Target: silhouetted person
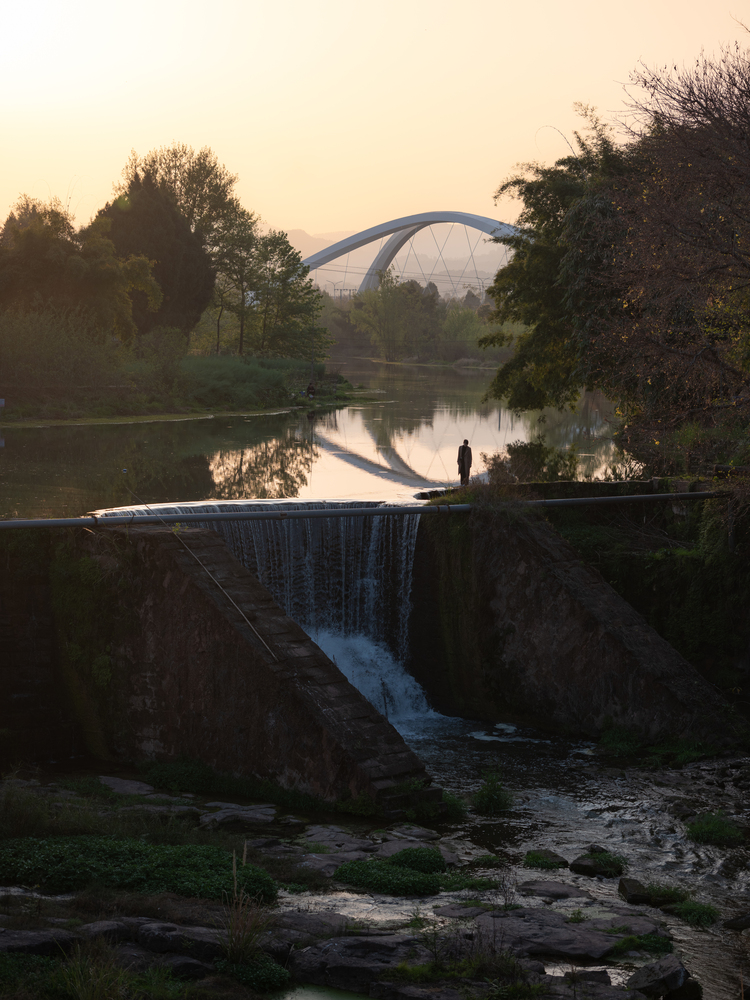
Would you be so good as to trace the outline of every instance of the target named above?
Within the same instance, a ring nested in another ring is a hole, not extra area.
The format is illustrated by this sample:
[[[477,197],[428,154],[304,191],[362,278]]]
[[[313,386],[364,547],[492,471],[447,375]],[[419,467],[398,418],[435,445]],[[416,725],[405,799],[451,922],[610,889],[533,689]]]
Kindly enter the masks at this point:
[[[307,395],[310,400],[314,399],[315,393],[315,386],[313,382],[310,382],[307,388]]]
[[[467,439],[464,440],[463,444],[459,447],[457,460],[458,464],[458,469],[461,485],[467,485],[469,481],[470,471],[472,463],[472,452]]]

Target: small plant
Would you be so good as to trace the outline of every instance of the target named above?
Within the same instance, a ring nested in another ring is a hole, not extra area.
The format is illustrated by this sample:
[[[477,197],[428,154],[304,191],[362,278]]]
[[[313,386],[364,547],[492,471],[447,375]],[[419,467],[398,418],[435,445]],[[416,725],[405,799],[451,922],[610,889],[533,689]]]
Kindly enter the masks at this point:
[[[258,952],[248,963],[233,963],[223,959],[218,960],[214,963],[218,971],[233,978],[256,993],[271,993],[285,988],[289,985],[291,977],[289,971],[275,962],[271,957],[262,952]]]
[[[588,855],[598,866],[601,870],[604,877],[610,878],[617,877],[622,875],[627,864],[627,860],[623,857],[607,851],[602,852],[592,852]]]
[[[719,810],[717,813],[706,813],[687,825],[687,837],[697,843],[730,847],[737,846],[744,841],[744,836],[741,830],[732,822],[725,817]]]
[[[77,944],[68,960],[60,967],[59,980],[64,992],[71,1000],[106,1000],[125,995],[125,987],[129,977],[127,972],[115,962],[113,948],[101,939],[92,943],[85,949]]]
[[[436,895],[441,889],[441,879],[437,873],[425,873],[397,866],[385,861],[374,859],[346,862],[337,869],[336,880],[356,887],[388,895],[403,896]]]
[[[583,913],[581,909],[577,908],[571,912],[568,919],[570,923],[581,923],[588,919]]]
[[[445,860],[437,849],[428,847],[416,847],[403,849],[391,856],[389,860],[391,864],[400,867],[411,869],[418,872],[429,873],[445,872],[447,867]]]
[[[465,803],[457,796],[449,792],[444,790],[442,800],[444,808],[440,819],[446,821],[453,821],[462,819],[467,814],[467,808]]]
[[[523,861],[523,867],[544,870],[553,870],[567,867],[567,863],[560,859],[550,856],[551,852],[531,850],[527,852]]]
[[[474,810],[483,815],[492,817],[510,808],[513,800],[512,794],[502,786],[500,771],[492,770],[484,773],[484,781],[473,797]]]
[[[669,906],[669,911],[692,926],[701,927],[706,927],[711,926],[716,923],[720,915],[718,910],[712,906],[706,904],[702,904],[692,900],[687,900]]]
[[[643,935],[627,935],[618,942],[610,952],[610,956],[622,955],[630,951],[644,951],[650,954],[661,955],[673,952],[672,942],[668,938],[655,934],[645,934]],[[621,933],[623,928],[613,928],[607,933]]]
[[[225,948],[227,960],[231,963],[240,964],[250,961],[258,951],[258,943],[269,922],[269,910],[254,897],[248,894],[242,886],[238,884],[236,855],[233,851],[233,893],[231,899],[227,899],[225,918],[226,942]],[[243,869],[247,864],[247,843],[245,843],[242,860]]]
[[[687,900],[690,894],[685,890],[679,887],[673,886],[666,886],[656,883],[649,883],[644,887],[649,896],[649,905],[656,907],[683,902]]]

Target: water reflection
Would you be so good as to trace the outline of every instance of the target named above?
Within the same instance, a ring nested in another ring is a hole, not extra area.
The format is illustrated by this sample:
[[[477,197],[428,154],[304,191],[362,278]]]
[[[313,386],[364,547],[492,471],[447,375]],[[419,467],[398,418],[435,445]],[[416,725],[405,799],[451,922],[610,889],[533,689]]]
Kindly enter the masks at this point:
[[[358,361],[343,367],[349,380],[379,390],[375,400],[358,402],[340,411],[308,418],[306,411],[183,421],[32,428],[10,425],[4,428],[5,446],[0,452],[0,515],[26,517],[78,515],[92,509],[130,504],[135,496],[148,503],[209,499],[280,498],[326,498],[407,499],[420,489],[456,483],[456,454],[459,443],[468,437],[474,453],[474,473],[481,471],[480,453],[501,450],[508,442],[531,437],[540,429],[554,447],[575,446],[584,456],[584,471],[598,475],[615,456],[607,422],[611,412],[605,400],[588,395],[575,412],[513,415],[495,403],[480,402],[491,372],[390,365]]]

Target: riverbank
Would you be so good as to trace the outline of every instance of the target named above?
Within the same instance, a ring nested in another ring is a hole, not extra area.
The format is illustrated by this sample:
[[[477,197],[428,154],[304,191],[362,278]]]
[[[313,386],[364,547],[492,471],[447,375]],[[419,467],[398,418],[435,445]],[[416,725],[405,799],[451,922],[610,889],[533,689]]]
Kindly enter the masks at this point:
[[[190,768],[168,767],[153,772],[107,771],[93,761],[73,773],[56,766],[9,777],[2,785],[0,932],[0,978],[22,955],[51,954],[56,975],[76,961],[91,970],[119,970],[133,987],[150,981],[152,1000],[175,996],[181,978],[185,997],[252,996],[237,978],[243,971],[225,966],[226,922],[232,907],[232,851],[242,884],[249,878],[264,903],[255,914],[260,924],[244,965],[255,968],[259,951],[275,963],[253,985],[257,993],[293,980],[391,998],[484,996],[489,982],[495,990],[515,988],[515,997],[567,997],[575,981],[600,1000],[642,996],[631,981],[668,956],[671,969],[687,968],[696,987],[678,996],[699,997],[698,982],[712,1000],[735,1000],[746,933],[721,925],[747,913],[745,847],[720,848],[692,843],[685,835],[689,818],[708,808],[748,821],[734,790],[747,781],[750,761],[737,758],[657,772],[630,768],[579,745],[540,744],[534,733],[495,728],[502,735],[512,800],[491,817],[470,806],[467,816],[449,821],[394,822],[317,810],[314,801],[254,800],[224,792],[217,802],[199,782],[191,792]],[[630,899],[618,873],[578,874],[578,861],[592,856],[591,845],[621,860],[625,876],[690,895],[707,915],[704,927],[695,927],[673,912]],[[170,885],[166,851],[189,845],[224,859],[214,890],[200,892],[195,878],[207,878],[207,859],[200,874],[182,869],[183,890]],[[97,853],[102,834],[114,850],[137,837],[141,887],[122,885],[126,861]],[[35,845],[20,881],[7,878],[25,843]],[[433,876],[402,864],[410,858],[435,861]],[[532,850],[556,853],[555,868],[529,859]],[[160,853],[161,883],[146,864],[151,850]],[[87,871],[66,861],[70,849],[88,858]],[[531,753],[536,769],[523,780],[519,762]],[[470,737],[485,756],[500,745]],[[456,783],[475,787],[446,760]],[[378,890],[361,880],[375,873],[382,882]]]

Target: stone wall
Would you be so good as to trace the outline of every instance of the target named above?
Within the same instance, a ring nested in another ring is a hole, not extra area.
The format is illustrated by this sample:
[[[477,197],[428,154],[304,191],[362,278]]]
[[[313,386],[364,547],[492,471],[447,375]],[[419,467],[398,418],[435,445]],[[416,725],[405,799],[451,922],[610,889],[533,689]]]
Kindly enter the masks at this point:
[[[722,742],[735,736],[738,723],[724,699],[606,583],[596,569],[582,563],[575,551],[540,518],[508,505],[504,513],[476,510],[468,514],[439,514],[421,518],[414,570],[411,670],[427,691],[435,707],[445,713],[490,720],[513,715],[567,731],[596,734],[609,723],[631,727],[652,738],[667,734]]]
[[[405,804],[394,798],[402,784],[430,784],[424,767],[395,730],[351,684],[297,624],[285,615],[264,587],[230,553],[216,533],[199,529],[173,530],[146,528],[71,532],[56,565],[55,586],[60,594],[58,628],[61,667],[92,750],[101,756],[130,760],[187,756],[200,759],[220,771],[268,778],[330,800],[366,795],[392,806]],[[425,788],[422,798],[440,801],[440,790]]]

